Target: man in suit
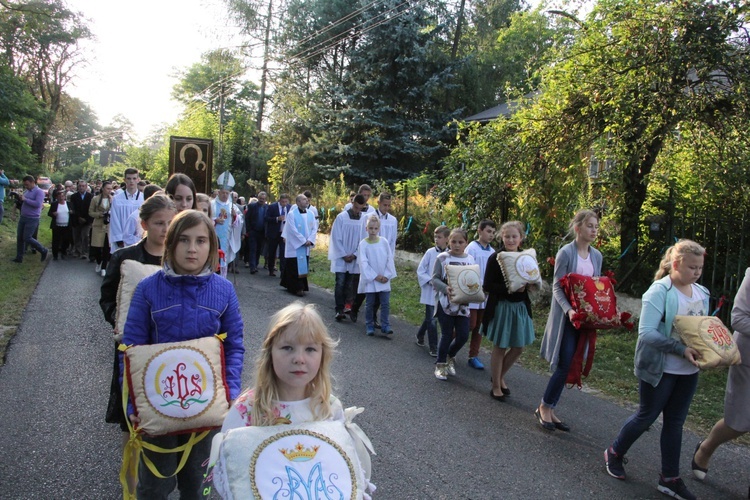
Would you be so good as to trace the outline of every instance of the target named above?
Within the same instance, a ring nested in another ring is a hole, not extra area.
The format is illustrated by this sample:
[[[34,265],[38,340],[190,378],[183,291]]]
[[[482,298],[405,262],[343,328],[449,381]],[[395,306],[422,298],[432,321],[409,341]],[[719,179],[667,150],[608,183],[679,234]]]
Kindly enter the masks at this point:
[[[251,274],[257,273],[260,258],[265,238],[266,213],[270,207],[266,204],[267,198],[267,193],[260,191],[257,196],[257,202],[252,203],[247,206],[245,221],[247,238],[248,252],[248,262]]]
[[[77,191],[72,194],[69,200],[71,211],[71,221],[73,229],[73,236],[75,252],[82,259],[88,259],[90,240],[90,234],[93,218],[89,216],[89,209],[93,196],[88,190],[88,183],[84,180],[79,180],[77,184]]]
[[[267,261],[270,276],[276,276],[276,271],[275,266],[278,249],[282,240],[281,234],[288,210],[289,198],[288,194],[282,193],[276,203],[270,205],[266,211],[265,224],[265,234],[267,246]],[[279,260],[280,267],[283,266],[284,258]]]

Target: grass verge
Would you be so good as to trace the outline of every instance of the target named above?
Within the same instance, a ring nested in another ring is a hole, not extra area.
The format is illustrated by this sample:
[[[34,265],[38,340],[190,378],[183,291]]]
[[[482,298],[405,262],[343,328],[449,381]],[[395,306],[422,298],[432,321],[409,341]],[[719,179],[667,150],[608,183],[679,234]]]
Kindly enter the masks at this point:
[[[584,390],[597,393],[622,405],[635,408],[638,403],[638,382],[632,371],[637,332],[624,330],[599,331],[595,360],[590,375],[584,381]],[[723,405],[727,374],[727,369],[705,371],[700,374],[698,388],[691,406],[687,426],[700,435],[707,435],[714,423],[723,417]],[[415,326],[421,325],[425,308],[419,302],[420,291],[414,270],[407,267],[397,266],[398,277],[392,281],[391,298],[391,312]],[[548,312],[548,308],[533,310],[536,339],[533,345],[526,348],[518,363],[536,373],[548,374],[549,364],[538,355]],[[314,284],[332,290],[334,286],[334,274],[329,272],[330,266],[325,249],[315,249],[311,257],[311,272],[308,278]],[[737,441],[750,445],[750,437],[744,436]],[[484,346],[489,349],[492,345],[484,339]]]
[[[41,262],[38,254],[26,254],[22,264],[11,262],[16,254],[16,221],[11,218],[12,209],[6,205],[5,217],[0,225],[0,273],[3,285],[0,289],[0,367],[5,363],[5,355],[8,344],[15,334],[27,304],[35,289],[46,264]],[[51,231],[49,227],[49,219],[46,215],[47,207],[45,206],[38,233],[39,241],[49,248],[51,241]]]

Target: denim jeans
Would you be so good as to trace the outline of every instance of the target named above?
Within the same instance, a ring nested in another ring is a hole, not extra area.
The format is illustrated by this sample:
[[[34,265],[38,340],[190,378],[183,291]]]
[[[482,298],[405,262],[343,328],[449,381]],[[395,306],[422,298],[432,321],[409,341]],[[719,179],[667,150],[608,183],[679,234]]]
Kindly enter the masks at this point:
[[[180,499],[191,499],[198,500],[204,498],[204,489],[211,484],[204,484],[204,474],[210,453],[212,441],[218,430],[213,430],[203,439],[194,445],[183,468],[176,476],[163,479],[157,477],[152,473],[143,460],[139,463],[137,495],[137,499],[160,500],[166,500],[176,485],[180,492]],[[144,452],[153,463],[161,474],[167,476],[173,474],[182,455],[181,452],[171,453],[160,453],[144,450]],[[144,437],[143,440],[166,449],[173,449],[187,442],[192,434],[181,434],[172,436]]]
[[[580,335],[578,330],[573,327],[568,318],[565,318],[565,324],[559,352],[557,368],[550,378],[542,400],[542,404],[551,408],[555,408],[562,394],[577,346],[578,340]]]
[[[428,339],[428,343],[430,350],[437,351],[437,332],[436,319],[434,316],[434,305],[425,305],[425,316],[422,324],[416,336],[420,339],[424,339],[426,333]]]
[[[455,357],[466,342],[469,335],[469,316],[453,316],[446,314],[443,310],[442,306],[438,304],[437,316],[441,329],[441,334],[436,363],[445,363],[448,357]],[[455,339],[453,335],[455,329]]]
[[[25,247],[28,242],[37,252],[42,252],[46,248],[33,238],[33,236],[38,227],[40,219],[24,216],[20,216],[18,220],[17,231],[17,251],[16,260],[22,261]]]
[[[625,455],[633,444],[651,425],[658,417],[663,412],[663,424],[660,440],[662,468],[662,475],[666,478],[679,477],[679,462],[681,450],[683,426],[698,382],[698,373],[690,375],[680,375],[664,373],[658,385],[654,387],[640,379],[639,384],[640,403],[638,411],[626,420],[612,446],[613,450],[619,455]]]
[[[365,319],[367,332],[374,332],[375,314],[375,308],[379,301],[380,307],[380,315],[381,331],[386,332],[390,330],[389,314],[390,306],[389,298],[390,296],[390,291],[383,291],[379,292],[366,293],[366,300]]]

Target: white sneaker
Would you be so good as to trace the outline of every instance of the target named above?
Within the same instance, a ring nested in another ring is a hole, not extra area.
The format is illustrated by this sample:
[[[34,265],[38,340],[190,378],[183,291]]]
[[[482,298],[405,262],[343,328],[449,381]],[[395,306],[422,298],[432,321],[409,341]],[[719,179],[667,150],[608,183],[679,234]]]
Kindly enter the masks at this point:
[[[435,365],[434,374],[437,379],[442,380],[447,380],[446,365],[446,363],[436,363]]]
[[[446,364],[446,368],[447,374],[452,376],[456,376],[455,362],[455,358],[449,357]]]
[[[104,277],[106,276],[106,269],[102,269],[101,272],[101,276]]]
[[[101,268],[101,264],[97,264],[95,268],[95,272],[98,273],[100,273],[102,269]]]

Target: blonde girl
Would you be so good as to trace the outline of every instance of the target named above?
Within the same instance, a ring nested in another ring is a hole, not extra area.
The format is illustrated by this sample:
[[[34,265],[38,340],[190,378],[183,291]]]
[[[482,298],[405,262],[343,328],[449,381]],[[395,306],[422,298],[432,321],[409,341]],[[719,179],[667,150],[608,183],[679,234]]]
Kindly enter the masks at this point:
[[[254,387],[243,392],[237,399],[225,419],[222,432],[234,428],[248,426],[265,426],[326,420],[343,420],[343,409],[340,401],[332,395],[331,363],[337,343],[333,340],[314,305],[295,302],[278,311],[271,319],[268,330],[256,360],[256,382]]]
[[[436,292],[436,314],[441,327],[441,335],[438,350],[438,354],[434,371],[434,376],[440,380],[447,380],[448,375],[455,376],[456,372],[454,358],[468,339],[470,314],[468,305],[453,304],[450,299],[453,294],[452,288],[448,285],[445,269],[445,265],[471,265],[475,263],[474,258],[465,252],[468,241],[468,234],[463,228],[454,228],[451,232],[448,239],[448,250],[438,255],[433,270],[432,283]]]
[[[493,399],[502,401],[511,393],[505,381],[506,374],[521,355],[525,347],[534,342],[534,335],[530,298],[525,287],[513,293],[509,293],[501,267],[497,259],[497,253],[493,253],[489,258],[482,286],[489,296],[482,324],[482,332],[493,344],[491,359],[492,387],[490,394]],[[519,252],[524,238],[524,228],[520,221],[511,221],[503,224],[498,235],[500,242],[500,251]]]
[[[212,271],[218,263],[218,247],[212,221],[203,213],[193,210],[185,210],[174,217],[166,235],[162,270],[142,280],[134,292],[124,330],[123,343],[127,345],[138,345],[186,341],[226,333],[223,343],[225,366],[225,377],[231,401],[239,395],[244,354],[243,335],[243,324],[238,301],[232,284]],[[176,485],[182,498],[201,498],[203,490],[203,463],[210,453],[211,439],[210,435],[193,446],[184,466],[176,476],[163,479],[154,475],[143,459],[139,465],[137,494],[138,498],[167,498]],[[183,453],[153,453],[145,451],[146,456],[162,474],[169,476],[176,470]],[[190,438],[189,434],[143,437],[145,441],[164,449],[175,449],[185,444]],[[131,421],[138,422],[129,402],[127,413]],[[153,235],[149,228],[147,239]]]
[[[573,326],[572,319],[575,312],[567,298],[560,282],[561,278],[570,273],[575,273],[587,276],[597,276],[601,274],[602,254],[590,245],[596,240],[599,227],[599,219],[597,214],[590,210],[581,210],[576,213],[569,226],[570,233],[575,239],[561,248],[556,255],[554,269],[553,298],[541,346],[540,355],[548,361],[553,372],[551,376],[539,407],[534,412],[540,426],[547,431],[559,430],[568,432],[571,428],[556,416],[555,409],[562,394],[579,339],[579,330]]]
[[[200,211],[207,215],[209,218],[213,219],[213,216],[211,208],[211,200],[209,196],[203,193],[196,193],[196,207],[195,209]]]
[[[696,283],[702,273],[705,249],[694,241],[680,240],[665,252],[652,284],[643,296],[635,356],[635,374],[639,380],[639,407],[637,412],[627,419],[613,443],[604,451],[605,465],[608,473],[618,479],[625,480],[624,457],[630,448],[662,413],[663,419],[660,441],[661,451],[661,473],[657,488],[660,492],[673,497],[687,499],[696,498],[687,488],[680,477],[679,466],[683,427],[697,385],[699,369],[697,365],[698,351],[685,345],[671,329],[676,315],[704,316],[709,314],[709,291]]]

